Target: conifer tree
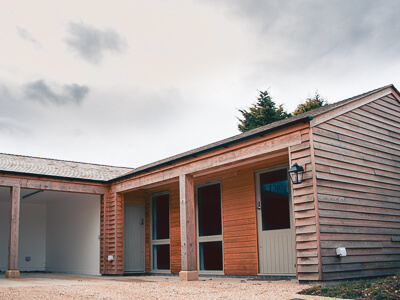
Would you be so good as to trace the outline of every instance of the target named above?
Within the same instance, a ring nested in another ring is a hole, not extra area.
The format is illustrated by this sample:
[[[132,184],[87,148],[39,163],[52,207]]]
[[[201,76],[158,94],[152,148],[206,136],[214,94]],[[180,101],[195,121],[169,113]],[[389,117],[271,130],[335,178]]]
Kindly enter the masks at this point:
[[[305,102],[298,105],[296,109],[293,113],[293,115],[298,115],[305,112],[310,111],[314,109],[318,108],[322,106],[327,105],[327,102],[321,97],[317,91],[316,90],[315,95],[313,98],[307,98]]]
[[[239,131],[244,132],[254,129],[258,127],[262,126],[287,118],[291,116],[291,114],[286,112],[283,108],[282,104],[277,107],[275,103],[267,91],[260,91],[260,95],[257,99],[257,103],[252,105],[248,110],[239,110],[244,119],[238,118],[239,122],[238,127]]]

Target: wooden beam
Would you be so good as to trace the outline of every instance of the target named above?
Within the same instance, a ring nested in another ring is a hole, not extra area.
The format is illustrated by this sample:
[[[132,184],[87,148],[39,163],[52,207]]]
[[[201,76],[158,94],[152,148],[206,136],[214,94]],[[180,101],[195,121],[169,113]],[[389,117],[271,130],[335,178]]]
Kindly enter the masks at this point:
[[[192,176],[183,174],[179,177],[180,199],[180,217],[181,239],[181,267],[183,272],[190,271],[196,271],[196,253],[195,240],[196,234],[195,219],[196,221],[195,215],[194,184]]]
[[[182,174],[192,174],[197,172],[200,173],[204,171],[240,162],[246,160],[253,159],[257,156],[267,155],[272,152],[285,149],[286,150],[290,146],[301,144],[301,132],[295,132],[286,135],[274,138],[250,145],[231,151],[229,151],[202,159],[190,160],[179,166],[175,166],[159,171],[156,170],[149,174],[141,174],[136,177],[133,173],[132,178],[130,178],[115,184],[115,192],[124,192],[148,185],[178,177]]]
[[[8,270],[5,277],[12,278],[19,278],[18,263],[18,253],[19,231],[20,205],[20,186],[12,186],[10,190],[10,211],[9,228],[8,263]]]
[[[8,187],[17,185],[21,188],[55,191],[68,192],[82,193],[102,195],[107,193],[108,189],[106,184],[94,182],[83,182],[65,179],[50,178],[26,175],[22,175],[0,174],[0,186]]]
[[[314,202],[315,206],[314,206],[316,226],[317,240],[318,265],[318,276],[319,280],[323,280],[322,264],[321,249],[320,223],[319,218],[318,187],[317,178],[316,163],[315,159],[314,138],[314,128],[310,128],[310,133],[309,131],[310,139],[311,160],[312,162],[312,173],[313,189]]]

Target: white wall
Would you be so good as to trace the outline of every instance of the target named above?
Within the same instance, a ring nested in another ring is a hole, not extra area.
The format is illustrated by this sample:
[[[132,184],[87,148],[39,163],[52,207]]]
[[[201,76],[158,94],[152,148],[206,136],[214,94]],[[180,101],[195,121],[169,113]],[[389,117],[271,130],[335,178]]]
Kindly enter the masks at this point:
[[[0,271],[4,271],[7,270],[8,260],[8,236],[9,216],[9,203],[7,202],[1,202],[0,200]],[[5,199],[0,199],[3,200]]]
[[[99,238],[100,232],[100,197],[92,195],[72,194],[60,194],[57,198],[49,202],[47,208],[47,232],[46,255],[46,271],[59,272],[100,275],[100,242]]]
[[[18,259],[18,267],[20,271],[45,271],[46,255],[46,204],[40,204],[22,203],[25,201],[21,199],[20,214],[19,248]],[[26,261],[26,257],[30,257],[30,261]]]
[[[100,233],[100,196],[68,193],[44,192],[32,197],[21,200],[18,267],[20,271],[44,271],[98,275],[100,271],[100,242],[98,237]],[[8,263],[9,195],[9,189],[0,189],[0,271],[7,271]],[[28,263],[25,259],[28,255],[31,259]],[[34,203],[26,203],[28,201]]]
[[[20,212],[19,248],[18,262],[19,270],[22,271],[45,271],[46,233],[46,205],[40,204],[21,203]],[[9,207],[9,202],[0,202],[0,270],[3,271],[7,270],[8,266],[8,253]],[[32,259],[28,263],[24,258],[28,256]]]

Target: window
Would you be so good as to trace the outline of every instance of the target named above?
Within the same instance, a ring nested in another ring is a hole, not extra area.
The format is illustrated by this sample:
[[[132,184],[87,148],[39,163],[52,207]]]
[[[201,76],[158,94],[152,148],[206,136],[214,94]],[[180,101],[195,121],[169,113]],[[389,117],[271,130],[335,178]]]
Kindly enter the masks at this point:
[[[206,273],[219,272],[223,271],[223,253],[222,230],[222,219],[221,196],[221,186],[219,182],[217,183],[213,182],[198,186],[197,191],[197,199],[198,227],[198,251],[199,271],[204,271]]]
[[[261,202],[262,224],[262,230],[269,230],[286,229],[290,228],[289,190],[288,192],[287,169],[281,169],[260,174],[260,186]]]
[[[164,192],[152,195],[151,203],[152,219],[152,267],[153,271],[163,271],[170,270],[170,226],[169,203],[169,192]]]

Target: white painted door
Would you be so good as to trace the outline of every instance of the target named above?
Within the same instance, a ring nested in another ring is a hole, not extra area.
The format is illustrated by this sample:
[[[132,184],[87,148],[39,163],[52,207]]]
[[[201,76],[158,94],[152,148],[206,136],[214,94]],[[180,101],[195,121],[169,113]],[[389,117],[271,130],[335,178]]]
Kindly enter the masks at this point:
[[[262,171],[256,173],[257,197],[257,212],[258,234],[259,260],[260,274],[282,276],[292,276],[296,274],[295,261],[295,243],[294,228],[292,220],[291,206],[288,183],[288,175],[286,166]]]
[[[144,220],[145,214],[145,210],[144,206],[140,205],[125,205],[124,210],[124,261],[125,273],[141,273],[145,271],[145,224]]]

